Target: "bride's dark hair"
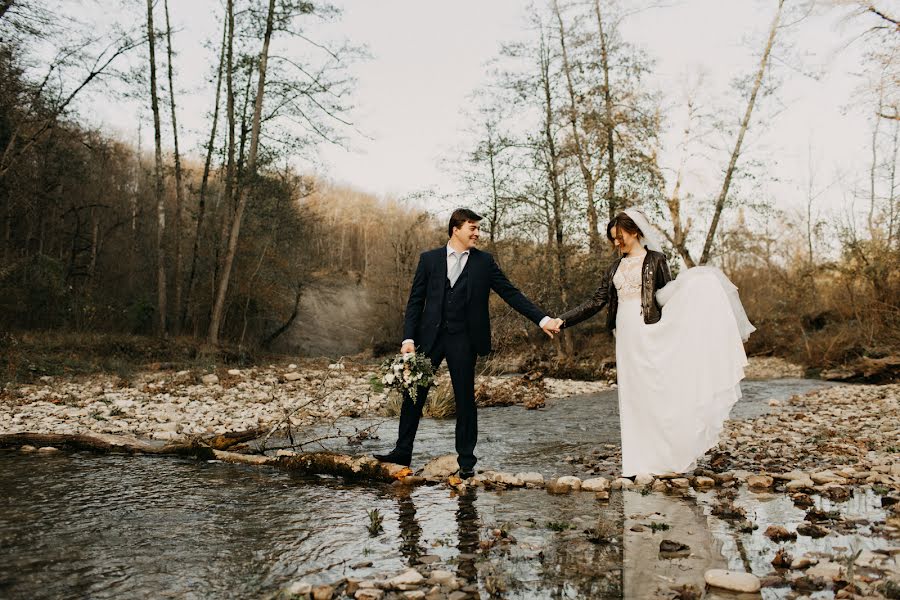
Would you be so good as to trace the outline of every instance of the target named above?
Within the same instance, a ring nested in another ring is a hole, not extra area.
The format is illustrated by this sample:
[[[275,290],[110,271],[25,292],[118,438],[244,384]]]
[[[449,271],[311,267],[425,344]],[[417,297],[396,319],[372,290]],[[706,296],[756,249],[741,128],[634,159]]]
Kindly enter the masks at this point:
[[[643,233],[638,226],[630,216],[623,212],[620,212],[612,219],[609,222],[606,229],[606,234],[609,241],[614,243],[614,238],[611,233],[612,228],[616,227],[618,231],[625,231],[633,235],[644,237]]]

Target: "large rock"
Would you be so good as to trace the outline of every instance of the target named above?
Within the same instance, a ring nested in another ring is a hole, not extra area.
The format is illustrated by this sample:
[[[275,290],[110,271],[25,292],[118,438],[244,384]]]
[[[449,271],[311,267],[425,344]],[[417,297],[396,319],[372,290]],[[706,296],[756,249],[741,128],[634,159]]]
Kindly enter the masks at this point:
[[[515,477],[521,480],[526,487],[543,487],[544,483],[544,478],[541,473],[533,472],[523,472],[515,474]]]
[[[633,483],[638,486],[647,486],[652,484],[655,478],[651,475],[645,474],[637,475]]]
[[[811,577],[821,577],[827,581],[833,581],[843,577],[846,571],[845,567],[840,564],[827,561],[823,561],[809,568],[806,572],[807,575]]]
[[[831,531],[827,528],[813,523],[803,522],[796,527],[798,534],[815,538],[819,538],[827,536]]]
[[[570,486],[573,491],[577,491],[581,489],[582,484],[582,480],[580,478],[573,476],[564,476],[560,477],[556,480],[558,485],[566,485]]]
[[[610,481],[603,477],[594,478],[585,480],[581,484],[581,490],[586,491],[599,492],[608,491],[610,488]]]
[[[552,479],[546,482],[545,487],[548,493],[553,494],[568,494],[573,490],[572,486],[566,483],[562,483],[557,479]]]
[[[283,589],[284,595],[291,597],[296,596],[305,596],[310,593],[312,589],[312,585],[308,582],[298,581],[300,582],[295,582]]]
[[[519,477],[508,473],[500,472],[494,472],[491,478],[492,482],[513,487],[521,487],[525,485],[525,482]]]
[[[755,593],[759,591],[761,587],[760,580],[755,576],[749,573],[736,572],[720,569],[707,570],[704,575],[704,579],[708,585],[732,591],[740,592]]]
[[[283,375],[283,379],[288,382],[298,381],[303,378],[302,374],[298,372],[288,372]]]
[[[812,488],[816,484],[810,479],[792,479],[785,486],[786,491],[791,491]]]
[[[780,541],[796,540],[798,534],[788,531],[785,527],[778,525],[769,525],[765,532],[765,536],[772,540],[777,542]]]
[[[830,483],[844,483],[846,482],[845,478],[839,476],[831,471],[827,470],[825,471],[818,472],[811,474],[810,479],[815,483],[820,485]]]
[[[332,600],[334,593],[334,587],[326,584],[322,584],[317,586],[312,589],[311,595],[313,600]]]
[[[752,475],[747,478],[747,485],[752,490],[762,490],[770,488],[774,485],[774,480],[771,476],[765,475]]]
[[[800,570],[809,568],[809,567],[818,563],[818,559],[813,557],[805,556],[801,556],[793,559],[791,563],[790,568],[796,570]]]
[[[634,487],[634,482],[627,478],[616,478],[611,484],[611,489],[615,490],[626,489],[630,489]]]
[[[205,385],[209,386],[214,385],[219,383],[219,379],[217,375],[213,374],[208,374],[201,377],[201,382]]]
[[[415,569],[409,569],[403,573],[392,578],[387,581],[387,586],[393,589],[408,589],[413,586],[417,586],[425,580],[424,576]]]
[[[698,489],[706,489],[714,487],[716,483],[714,479],[704,476],[699,476],[693,479],[693,483],[694,487]]]
[[[446,479],[459,471],[457,456],[456,454],[442,456],[432,460],[422,469],[421,476],[430,481],[441,481]]]
[[[430,575],[429,582],[439,585],[448,585],[455,580],[455,576],[452,572],[445,570],[437,569],[432,571]]]

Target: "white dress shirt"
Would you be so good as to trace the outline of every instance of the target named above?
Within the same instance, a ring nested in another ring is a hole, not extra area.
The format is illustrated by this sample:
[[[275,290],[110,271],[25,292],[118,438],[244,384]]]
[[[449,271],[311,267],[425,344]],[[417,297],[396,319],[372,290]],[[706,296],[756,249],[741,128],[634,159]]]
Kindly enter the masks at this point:
[[[447,273],[448,281],[457,259],[457,254],[459,254],[460,274],[462,273],[467,263],[470,251],[466,250],[460,253],[457,251],[448,243],[446,247]],[[546,315],[540,322],[540,327],[543,327],[545,323],[552,318]],[[410,343],[414,344],[414,340],[410,339],[403,340],[402,344]]]

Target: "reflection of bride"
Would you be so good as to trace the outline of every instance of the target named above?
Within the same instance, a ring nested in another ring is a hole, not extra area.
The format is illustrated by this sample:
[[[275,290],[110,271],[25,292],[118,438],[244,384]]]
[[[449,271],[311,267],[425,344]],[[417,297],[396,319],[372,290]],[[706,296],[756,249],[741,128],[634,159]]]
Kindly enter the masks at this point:
[[[606,271],[598,288],[586,303],[559,316],[569,328],[609,306],[608,327],[615,332],[623,476],[692,471],[696,459],[717,443],[718,436],[733,404],[741,397],[740,383],[747,362],[742,343],[754,329],[747,319],[735,287],[719,269],[705,266],[688,269],[672,282],[656,231],[641,212],[630,208],[609,221],[606,235],[622,254]]]

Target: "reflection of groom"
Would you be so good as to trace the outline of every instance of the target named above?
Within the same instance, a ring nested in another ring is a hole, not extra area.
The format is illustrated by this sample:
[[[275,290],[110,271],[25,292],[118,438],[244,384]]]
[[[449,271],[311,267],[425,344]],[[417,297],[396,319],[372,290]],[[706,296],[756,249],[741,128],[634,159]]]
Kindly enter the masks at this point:
[[[474,388],[476,357],[491,352],[491,338],[488,302],[491,288],[514,309],[543,328],[548,335],[558,330],[558,322],[536,306],[508,280],[490,254],[475,248],[479,235],[480,216],[468,209],[457,209],[451,216],[448,228],[449,241],[446,246],[422,253],[414,277],[405,314],[403,353],[414,352],[416,347],[430,358],[435,368],[446,358],[456,403],[456,424],[455,439],[461,478],[474,476],[477,423]],[[378,460],[405,465],[410,465],[415,436],[427,395],[428,388],[418,388],[416,402],[405,393],[401,410],[397,446],[387,455],[374,455]]]

